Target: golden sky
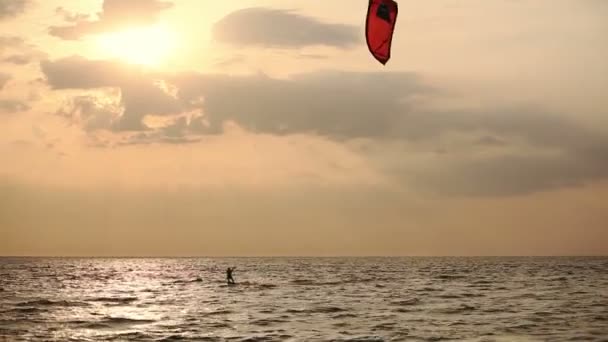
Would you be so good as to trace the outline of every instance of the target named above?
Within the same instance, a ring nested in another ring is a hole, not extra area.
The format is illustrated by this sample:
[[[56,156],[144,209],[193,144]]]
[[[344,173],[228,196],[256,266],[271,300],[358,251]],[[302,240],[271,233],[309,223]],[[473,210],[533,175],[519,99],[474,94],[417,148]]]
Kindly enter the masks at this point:
[[[367,1],[339,0],[103,0],[0,0],[0,255],[578,255],[606,255],[608,251],[608,49],[608,3],[602,0],[473,0],[401,1],[391,60],[383,67],[372,58],[364,42]]]

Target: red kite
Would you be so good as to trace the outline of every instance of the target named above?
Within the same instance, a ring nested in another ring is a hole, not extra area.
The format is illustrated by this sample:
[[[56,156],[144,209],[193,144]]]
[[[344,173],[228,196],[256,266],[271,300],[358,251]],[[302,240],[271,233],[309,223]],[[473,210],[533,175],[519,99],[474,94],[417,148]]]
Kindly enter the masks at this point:
[[[369,0],[369,4],[366,21],[366,37],[367,45],[374,58],[384,65],[387,63],[391,56],[391,47],[398,11],[398,6],[396,2],[392,0]]]

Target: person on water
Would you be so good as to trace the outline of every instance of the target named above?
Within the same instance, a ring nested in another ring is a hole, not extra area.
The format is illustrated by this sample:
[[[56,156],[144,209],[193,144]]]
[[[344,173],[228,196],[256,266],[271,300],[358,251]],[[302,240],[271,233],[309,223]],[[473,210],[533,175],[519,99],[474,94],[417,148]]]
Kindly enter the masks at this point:
[[[228,284],[235,284],[235,282],[233,278],[232,274],[233,270],[235,269],[230,267],[226,269],[227,279]]]

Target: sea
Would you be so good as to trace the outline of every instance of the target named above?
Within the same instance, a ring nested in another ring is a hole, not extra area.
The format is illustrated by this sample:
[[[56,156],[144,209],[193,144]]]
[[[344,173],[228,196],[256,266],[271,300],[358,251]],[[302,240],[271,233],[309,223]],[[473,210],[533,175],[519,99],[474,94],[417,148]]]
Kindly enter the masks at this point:
[[[608,341],[608,257],[415,257],[379,258],[0,258],[0,341],[481,341]],[[226,285],[226,267],[235,267],[234,276],[237,285]]]

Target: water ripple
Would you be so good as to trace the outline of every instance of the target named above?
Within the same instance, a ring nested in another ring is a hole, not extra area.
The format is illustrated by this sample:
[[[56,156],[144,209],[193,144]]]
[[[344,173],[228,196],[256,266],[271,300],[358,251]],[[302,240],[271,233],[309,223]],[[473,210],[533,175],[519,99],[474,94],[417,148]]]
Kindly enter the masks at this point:
[[[608,258],[256,258],[108,259],[88,259],[0,258],[0,341],[72,340],[77,341],[274,341],[297,340],[326,341],[430,341],[455,340],[476,341],[602,341],[608,333]],[[226,286],[223,273],[226,267],[236,265],[236,285]]]

